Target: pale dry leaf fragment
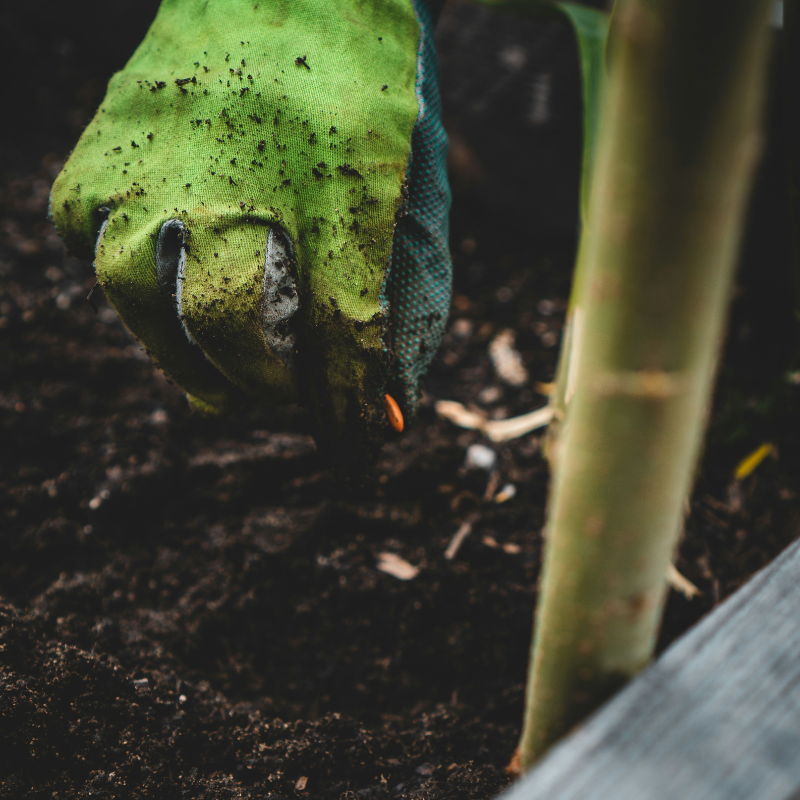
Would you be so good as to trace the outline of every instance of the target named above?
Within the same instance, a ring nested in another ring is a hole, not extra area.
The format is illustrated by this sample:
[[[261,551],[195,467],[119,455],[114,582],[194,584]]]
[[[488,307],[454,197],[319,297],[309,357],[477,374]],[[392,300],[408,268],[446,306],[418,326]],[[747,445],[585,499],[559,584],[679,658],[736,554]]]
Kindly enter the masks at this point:
[[[508,419],[487,422],[482,429],[491,441],[500,442],[520,437],[539,428],[547,426],[553,418],[553,407],[545,406],[532,412]]]
[[[501,544],[491,535],[484,535],[482,539],[483,544],[493,549],[500,549],[507,554],[514,555],[521,553],[522,549],[517,543],[508,542]]]
[[[503,487],[500,492],[497,493],[494,498],[494,503],[501,504],[511,499],[515,496],[517,491],[516,486],[512,483],[506,483]]]
[[[400,580],[410,580],[416,577],[419,573],[419,568],[414,566],[395,553],[387,552],[377,553],[378,562],[377,569]]]
[[[300,776],[296,782],[295,787],[295,791],[304,791],[307,785],[308,777],[306,776]]]
[[[471,514],[460,526],[452,538],[444,554],[445,560],[452,560],[456,555],[467,536],[471,533],[473,525],[478,518],[478,514]]]
[[[689,600],[696,596],[699,596],[703,593],[695,585],[679,572],[671,562],[667,569],[666,579],[669,586],[682,594]]]
[[[522,362],[522,359],[518,351],[514,349],[515,337],[514,331],[510,329],[505,329],[496,336],[489,346],[489,354],[499,378],[510,386],[521,386],[528,382],[528,373]]]
[[[495,495],[500,479],[499,473],[496,470],[491,473],[484,493],[483,499],[486,503]]]
[[[547,426],[553,418],[553,409],[548,405],[523,415],[503,420],[488,420],[484,415],[470,410],[457,401],[439,400],[434,407],[439,416],[448,420],[460,427],[473,430],[479,430],[486,434],[489,439],[495,442],[501,442],[520,437],[539,428]]]
[[[482,429],[487,420],[485,416],[482,414],[468,410],[464,405],[455,401],[441,400],[436,403],[435,408],[436,412],[439,416],[449,420],[460,427],[470,429]]]

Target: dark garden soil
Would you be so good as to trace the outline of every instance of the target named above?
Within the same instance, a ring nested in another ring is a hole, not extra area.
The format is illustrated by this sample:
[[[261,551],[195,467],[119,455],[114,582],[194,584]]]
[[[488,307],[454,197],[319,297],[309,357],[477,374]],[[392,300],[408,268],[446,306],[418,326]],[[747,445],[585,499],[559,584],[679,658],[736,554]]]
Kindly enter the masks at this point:
[[[231,418],[207,420],[191,414],[180,392],[160,375],[97,293],[97,316],[84,299],[94,282],[90,266],[66,255],[46,215],[49,185],[98,101],[109,74],[123,63],[152,17],[153,3],[86,4],[86,17],[76,21],[60,4],[34,4],[3,12],[4,40],[28,77],[9,91],[2,143],[0,224],[0,798],[370,798],[491,798],[509,782],[504,770],[519,733],[548,475],[536,433],[497,447],[436,417],[432,402],[444,398],[477,405],[498,419],[544,405],[545,397],[499,383],[486,351],[493,335],[510,326],[532,382],[552,379],[574,252],[579,134],[577,78],[569,32],[556,22],[516,24],[484,10],[453,6],[440,26],[443,95],[453,140],[455,299],[449,331],[432,370],[418,422],[383,451],[375,489],[345,500],[318,463],[304,410],[249,406]],[[665,646],[786,546],[800,530],[799,387],[790,373],[794,343],[786,243],[782,231],[779,145],[773,135],[751,218],[709,438],[676,566],[704,594],[692,600],[670,593],[660,645]],[[766,440],[775,444],[773,455],[743,482],[731,480],[737,461]],[[477,442],[493,447],[497,463],[490,471],[466,468],[465,449]],[[419,571],[404,581],[376,569],[380,553],[395,553]],[[445,560],[443,551],[464,521],[474,525],[454,559]],[[510,482],[518,493],[502,505],[486,499]],[[492,131],[504,137],[503,153],[491,148]],[[526,222],[526,196],[538,211]]]

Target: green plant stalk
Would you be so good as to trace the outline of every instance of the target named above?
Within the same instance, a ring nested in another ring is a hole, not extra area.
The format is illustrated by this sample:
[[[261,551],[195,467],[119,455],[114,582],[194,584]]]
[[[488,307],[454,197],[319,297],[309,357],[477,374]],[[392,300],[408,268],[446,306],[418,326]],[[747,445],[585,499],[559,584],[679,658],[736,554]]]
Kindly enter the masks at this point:
[[[761,143],[762,102],[771,36],[766,23],[771,0],[620,0],[611,21],[608,92],[603,114],[582,257],[585,273],[566,384],[569,403],[549,502],[546,543],[520,753],[522,768],[528,768],[554,741],[648,663],[653,651],[665,595],[665,573],[675,547],[707,416],[746,204]]]
[[[561,12],[570,19],[578,39],[582,78],[583,134],[583,147],[579,207],[581,226],[581,234],[555,380],[555,389],[550,398],[550,405],[554,413],[545,438],[544,450],[551,467],[555,467],[558,437],[566,415],[567,394],[567,380],[574,322],[578,321],[573,313],[578,301],[585,271],[582,257],[595,157],[600,125],[600,117],[606,90],[605,52],[609,22],[606,16],[602,14],[603,24],[586,17],[586,8],[569,3],[561,3]],[[580,15],[576,14],[576,9],[580,10]]]
[[[585,229],[603,101],[605,94],[605,52],[609,21],[607,14],[579,3],[550,0],[483,0],[483,4],[492,6],[523,15],[561,17],[569,23],[576,38],[580,65],[583,124],[583,138],[579,210],[582,227],[581,244]],[[568,369],[573,316],[572,311],[578,295],[583,271],[579,254],[575,269],[569,307],[557,370],[556,390],[551,397],[550,406],[555,411],[545,439],[545,450],[552,467],[554,463],[555,444],[566,411],[566,376]]]
[[[604,13],[572,2],[558,2],[558,9],[569,20],[577,39],[582,83],[583,141],[581,177],[579,206],[581,221],[585,221],[587,215],[600,122],[600,118],[605,88],[605,46],[609,21],[608,16]]]
[[[571,398],[572,386],[568,386],[572,356],[575,351],[575,334],[580,325],[582,313],[582,290],[585,284],[586,267],[585,246],[588,236],[588,231],[584,220],[581,231],[567,311],[564,323],[561,345],[557,363],[553,389],[550,396],[549,405],[553,413],[544,438],[543,451],[552,472],[556,470],[562,433],[566,420],[568,403]]]

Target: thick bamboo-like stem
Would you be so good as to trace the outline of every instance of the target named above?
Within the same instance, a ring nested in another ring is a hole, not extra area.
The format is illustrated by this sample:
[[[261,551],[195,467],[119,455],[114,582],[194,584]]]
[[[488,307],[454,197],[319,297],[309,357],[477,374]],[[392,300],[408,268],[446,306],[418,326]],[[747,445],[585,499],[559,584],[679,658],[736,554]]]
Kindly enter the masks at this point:
[[[770,0],[618,0],[610,30],[609,82],[583,248],[585,283],[573,313],[580,316],[565,391],[571,396],[559,445],[548,515],[546,548],[520,753],[524,769],[568,729],[646,664],[652,655],[665,594],[665,574],[675,546],[706,419],[747,199],[760,146],[762,105],[770,37],[767,22]]]

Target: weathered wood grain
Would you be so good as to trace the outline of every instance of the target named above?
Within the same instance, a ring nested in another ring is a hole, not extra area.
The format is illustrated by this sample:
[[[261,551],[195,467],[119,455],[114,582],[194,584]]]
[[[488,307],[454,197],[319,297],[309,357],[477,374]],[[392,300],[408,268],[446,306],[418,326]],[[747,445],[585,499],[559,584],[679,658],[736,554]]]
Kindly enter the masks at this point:
[[[548,756],[504,796],[502,800],[797,800],[800,796],[800,540],[790,547],[674,644],[650,667],[550,752]]]

